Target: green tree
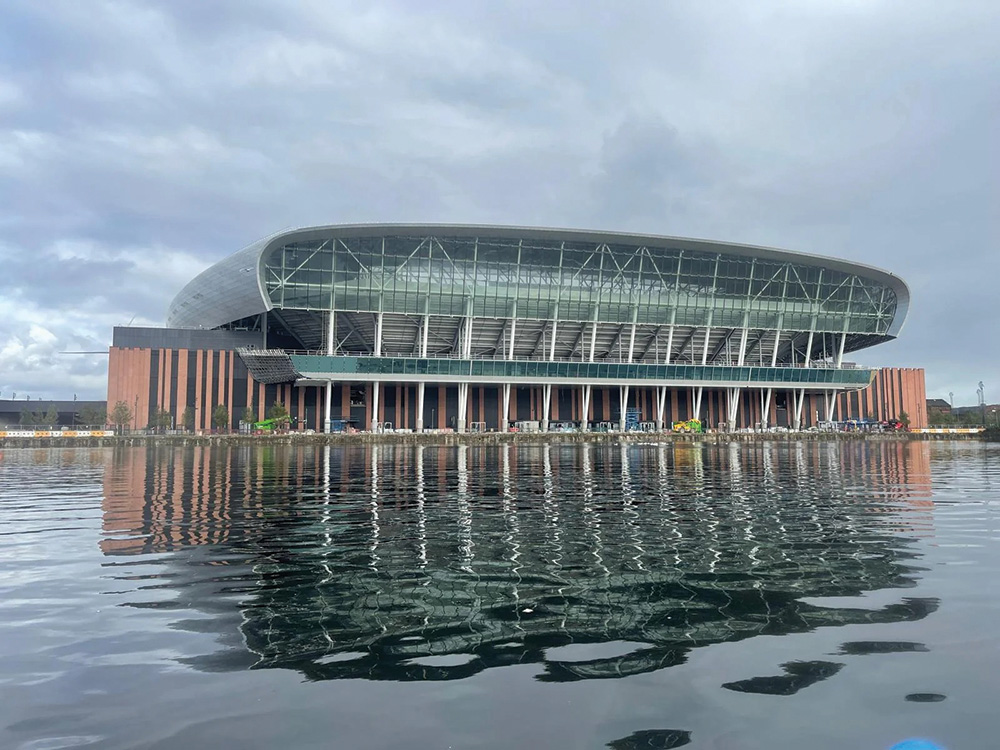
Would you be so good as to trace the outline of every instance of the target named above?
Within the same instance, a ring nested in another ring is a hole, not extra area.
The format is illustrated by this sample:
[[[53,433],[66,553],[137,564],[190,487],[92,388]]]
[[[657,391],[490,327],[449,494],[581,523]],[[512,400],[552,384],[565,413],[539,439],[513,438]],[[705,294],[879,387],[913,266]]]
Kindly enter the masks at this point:
[[[20,420],[20,426],[31,426],[39,424],[39,416],[27,408],[21,409]]]
[[[171,413],[168,410],[160,408],[154,412],[151,426],[160,431],[164,431],[172,426],[173,422],[173,418]]]
[[[42,417],[41,423],[47,426],[55,426],[58,424],[59,418],[58,412],[54,404],[51,404]]]
[[[195,426],[195,412],[190,406],[185,408],[181,416],[181,423],[186,430],[193,431]]]
[[[132,411],[126,401],[117,401],[109,416],[112,424],[121,432],[132,420],[133,416]]]
[[[257,421],[255,412],[250,406],[244,407],[241,417],[241,421],[245,424],[252,424]]]
[[[88,405],[81,408],[76,417],[76,424],[83,426],[103,426],[107,424],[107,414],[105,410]]]
[[[909,429],[910,423],[910,417],[906,411],[901,411],[898,418],[900,423],[905,427]]]
[[[228,408],[223,404],[217,404],[213,411],[212,418],[213,426],[218,429],[227,428],[230,426],[230,417]]]
[[[268,418],[281,422],[289,422],[289,414],[286,408],[280,403],[276,402],[268,409],[267,414]]]
[[[934,411],[928,414],[929,425],[933,427],[949,427],[957,424],[957,418],[951,414]]]

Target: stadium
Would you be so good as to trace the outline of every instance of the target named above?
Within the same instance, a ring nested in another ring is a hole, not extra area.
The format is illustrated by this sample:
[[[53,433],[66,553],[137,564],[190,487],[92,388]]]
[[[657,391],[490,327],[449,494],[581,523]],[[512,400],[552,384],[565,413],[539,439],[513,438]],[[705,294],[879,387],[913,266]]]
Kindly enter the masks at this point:
[[[845,356],[897,337],[903,325],[910,299],[906,284],[894,274],[861,264],[779,249],[664,236],[499,226],[382,224],[325,226],[282,231],[257,242],[209,267],[186,285],[170,304],[165,328],[115,328],[109,371],[109,405],[121,400],[135,407],[137,426],[161,410],[197,429],[211,429],[213,409],[224,405],[232,428],[248,410],[261,419],[275,402],[285,405],[297,429],[506,431],[512,429],[564,430],[625,429],[659,430],[692,418],[718,429],[786,427],[801,429],[826,421],[873,417],[887,419],[907,410],[916,427],[925,416],[922,371],[857,367]]]

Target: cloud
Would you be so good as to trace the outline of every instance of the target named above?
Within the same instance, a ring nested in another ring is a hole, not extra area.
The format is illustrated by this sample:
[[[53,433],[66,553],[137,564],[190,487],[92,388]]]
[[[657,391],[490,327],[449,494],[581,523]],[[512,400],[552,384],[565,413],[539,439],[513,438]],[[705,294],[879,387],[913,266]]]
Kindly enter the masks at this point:
[[[197,270],[264,235],[289,226],[354,221],[475,221],[631,230],[766,244],[870,262],[902,275],[914,291],[911,317],[900,340],[862,354],[867,362],[926,366],[930,396],[953,390],[959,403],[974,401],[976,382],[996,372],[991,316],[969,311],[992,308],[1000,166],[995,140],[1000,62],[993,51],[1000,6],[976,1],[942,12],[931,2],[694,4],[462,3],[267,1],[11,0],[0,11],[0,291],[0,345],[47,350],[30,336],[34,324],[56,336],[58,348],[106,345],[114,322],[161,322],[169,300]],[[54,396],[76,388],[98,397],[104,388],[83,360],[38,353],[23,375],[12,357],[0,364],[0,381],[26,387],[47,378]]]

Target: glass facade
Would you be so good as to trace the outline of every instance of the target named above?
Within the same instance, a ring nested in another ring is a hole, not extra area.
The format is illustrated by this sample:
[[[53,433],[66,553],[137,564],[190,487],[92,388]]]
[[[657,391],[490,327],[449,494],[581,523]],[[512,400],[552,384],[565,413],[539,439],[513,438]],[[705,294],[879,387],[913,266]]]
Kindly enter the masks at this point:
[[[858,335],[882,338],[891,333],[899,299],[891,286],[864,274],[835,269],[806,259],[800,262],[764,254],[757,258],[747,253],[688,249],[672,245],[668,239],[619,243],[534,237],[526,232],[524,237],[394,235],[313,237],[272,246],[262,257],[262,284],[272,306],[277,309],[445,316],[497,319],[544,320],[767,330],[851,335],[857,349]]]
[[[302,375],[350,379],[354,376],[386,375],[411,376],[416,375],[456,377],[479,382],[502,382],[512,378],[547,379],[647,381],[684,383],[701,381],[730,385],[786,384],[790,385],[863,388],[869,386],[873,374],[871,370],[791,367],[730,367],[620,363],[436,359],[419,358],[289,355],[294,369]]]

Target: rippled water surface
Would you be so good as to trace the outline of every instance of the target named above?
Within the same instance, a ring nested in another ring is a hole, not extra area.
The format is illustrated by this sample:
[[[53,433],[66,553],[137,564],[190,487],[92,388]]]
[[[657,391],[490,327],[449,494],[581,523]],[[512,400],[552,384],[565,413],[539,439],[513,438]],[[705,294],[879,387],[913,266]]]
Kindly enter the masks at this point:
[[[907,737],[931,737],[951,749],[1000,747],[1000,585],[1000,445],[973,443],[809,442],[712,445],[417,447],[278,447],[7,450],[0,452],[0,747],[42,750],[61,748],[466,748],[886,748]]]

